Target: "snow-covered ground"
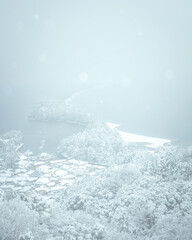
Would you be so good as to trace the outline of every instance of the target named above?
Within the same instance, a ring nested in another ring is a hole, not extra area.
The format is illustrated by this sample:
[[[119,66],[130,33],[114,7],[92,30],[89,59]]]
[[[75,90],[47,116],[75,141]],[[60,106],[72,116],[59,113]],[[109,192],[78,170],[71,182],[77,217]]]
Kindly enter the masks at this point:
[[[117,131],[121,136],[124,141],[128,143],[146,143],[146,146],[152,148],[156,148],[162,146],[167,143],[171,142],[170,140],[166,139],[157,138],[144,136],[143,135],[139,135],[133,134],[118,130],[119,124],[109,123],[108,121],[107,125],[112,129],[116,129]]]
[[[43,153],[38,158],[36,157],[27,158],[21,154],[19,166],[15,171],[7,170],[0,170],[0,189],[12,189],[21,192],[29,193],[34,191],[39,193],[45,196],[50,197],[57,191],[63,189],[67,186],[72,184],[74,181],[79,180],[84,176],[94,174],[97,170],[101,170],[103,168],[102,166],[92,165],[88,163],[82,161],[74,160],[69,160],[63,159],[57,160],[51,159],[49,154]]]
[[[25,155],[21,155],[20,158],[19,168],[14,171],[8,170],[0,170],[0,187],[3,189],[13,189],[20,192],[29,192],[34,191],[50,197],[55,193],[53,192],[63,189],[67,186],[72,184],[73,182],[82,178],[86,175],[90,175],[104,168],[103,166],[95,165],[83,161],[73,160],[59,159],[55,159],[50,155],[46,153],[42,153],[41,155],[37,156],[26,157]],[[128,143],[145,143],[145,146],[152,148],[155,148],[161,146],[166,143],[170,142],[170,140],[155,138],[132,134],[118,130],[119,124],[107,123],[108,126],[112,129],[116,129],[121,136],[124,141]]]

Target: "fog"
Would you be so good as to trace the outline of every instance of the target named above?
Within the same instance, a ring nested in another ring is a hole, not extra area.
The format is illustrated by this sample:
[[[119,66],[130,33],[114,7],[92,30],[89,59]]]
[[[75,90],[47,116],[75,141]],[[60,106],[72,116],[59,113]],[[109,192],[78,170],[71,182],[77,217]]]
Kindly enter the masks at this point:
[[[191,111],[192,99],[191,91],[192,87],[191,79],[192,75],[192,17],[191,13],[192,7],[191,1],[167,0],[157,1],[141,0],[131,1],[121,0],[117,1],[57,0],[26,1],[22,0],[0,0],[0,27],[1,31],[0,44],[0,60],[1,64],[0,77],[0,103],[1,123],[0,129],[1,133],[17,128],[22,131],[22,121],[31,107],[39,101],[46,100],[64,100],[77,92],[81,91],[73,101],[87,111],[91,112],[107,121],[118,123],[128,132],[177,140],[187,144],[192,144],[192,115]]]
[[[192,88],[192,0],[28,0],[0,0],[0,171],[0,240],[83,240],[105,240],[172,239],[192,240]]]

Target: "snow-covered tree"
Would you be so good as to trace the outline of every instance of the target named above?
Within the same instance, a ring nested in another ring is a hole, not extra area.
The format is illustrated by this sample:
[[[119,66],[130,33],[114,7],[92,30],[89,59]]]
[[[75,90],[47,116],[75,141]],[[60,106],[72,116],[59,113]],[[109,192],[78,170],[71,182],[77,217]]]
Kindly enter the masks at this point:
[[[114,164],[121,164],[130,161],[134,154],[133,146],[125,144],[118,132],[109,128],[105,123],[97,121],[93,124],[89,125],[85,131],[79,133],[68,138],[63,139],[58,147],[58,155],[65,158],[70,159],[74,158],[79,160],[86,161],[91,163],[107,165]]]
[[[16,168],[16,165],[19,160],[18,150],[23,144],[23,136],[21,132],[19,131],[12,131],[5,134],[0,137],[0,158],[1,166],[4,168]]]
[[[86,125],[91,122],[93,121],[93,117],[83,111],[77,106],[65,102],[51,101],[47,101],[45,102],[41,102],[37,104],[34,107],[30,112],[28,118],[32,120],[48,121],[63,122],[72,122],[77,124]]]

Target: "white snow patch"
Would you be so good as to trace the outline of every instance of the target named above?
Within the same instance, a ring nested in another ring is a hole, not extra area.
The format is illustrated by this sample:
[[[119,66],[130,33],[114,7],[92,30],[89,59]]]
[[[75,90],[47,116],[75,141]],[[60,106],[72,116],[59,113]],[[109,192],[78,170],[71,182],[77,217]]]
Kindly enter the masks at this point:
[[[144,136],[142,135],[133,134],[121,131],[117,129],[118,132],[121,136],[123,140],[127,143],[147,143],[146,147],[147,146],[152,148],[156,148],[162,146],[166,143],[172,142],[170,140],[166,139],[157,138]],[[115,129],[121,125],[111,123],[107,123],[107,124],[111,129]]]
[[[156,138],[143,136],[141,135],[132,134],[121,131],[118,131],[124,141],[128,143],[132,142],[134,143],[145,142],[149,144],[145,145],[152,148],[156,148],[162,146],[166,143],[169,143],[170,141],[171,140]]]
[[[58,176],[66,176],[67,174],[67,172],[63,170],[59,170],[55,171],[55,174]]]
[[[0,178],[0,183],[4,183],[6,179],[1,177]]]
[[[51,182],[46,185],[50,187],[55,185],[55,182]]]
[[[108,127],[112,129],[114,129],[120,126],[119,124],[115,124],[113,123],[107,122]]]
[[[52,186],[51,191],[55,191],[63,189],[63,186],[56,186],[58,187],[53,187]]]
[[[41,178],[37,181],[44,184],[45,184],[49,183],[49,179],[47,178]]]
[[[38,167],[39,170],[43,172],[49,172],[50,171],[50,167],[49,167],[45,165]]]
[[[53,160],[49,162],[51,163],[62,163],[67,161],[64,159],[60,160]]]
[[[26,173],[29,175],[33,173],[34,171],[35,170],[30,170]]]

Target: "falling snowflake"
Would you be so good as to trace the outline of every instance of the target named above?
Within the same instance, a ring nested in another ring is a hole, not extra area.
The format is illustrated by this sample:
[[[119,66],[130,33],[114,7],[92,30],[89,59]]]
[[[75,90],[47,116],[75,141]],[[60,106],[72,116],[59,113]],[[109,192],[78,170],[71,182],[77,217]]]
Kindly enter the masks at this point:
[[[38,14],[34,14],[33,17],[37,22],[39,19],[39,15]]]
[[[139,30],[137,33],[138,38],[139,37],[142,37],[143,35],[143,31]]]
[[[38,57],[39,62],[44,63],[47,59],[47,58],[46,54],[40,54]]]
[[[87,82],[88,80],[88,74],[85,72],[81,72],[79,75],[79,80],[82,82]]]

